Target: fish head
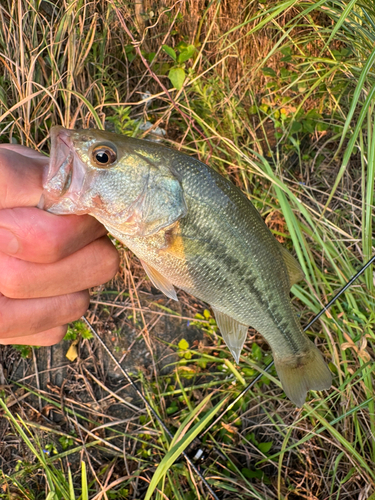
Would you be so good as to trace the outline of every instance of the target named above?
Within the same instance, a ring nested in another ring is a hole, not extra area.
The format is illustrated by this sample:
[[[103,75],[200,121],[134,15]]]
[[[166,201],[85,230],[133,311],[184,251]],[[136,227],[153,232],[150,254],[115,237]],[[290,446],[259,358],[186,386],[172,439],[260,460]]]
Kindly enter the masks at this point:
[[[92,129],[71,130],[54,126],[51,130],[51,150],[49,166],[43,181],[44,192],[38,206],[55,214],[89,214],[95,217],[108,228],[112,228],[116,234],[135,236],[150,236],[163,228],[171,225],[186,214],[186,206],[181,183],[163,157],[164,148],[151,143],[104,131]]]

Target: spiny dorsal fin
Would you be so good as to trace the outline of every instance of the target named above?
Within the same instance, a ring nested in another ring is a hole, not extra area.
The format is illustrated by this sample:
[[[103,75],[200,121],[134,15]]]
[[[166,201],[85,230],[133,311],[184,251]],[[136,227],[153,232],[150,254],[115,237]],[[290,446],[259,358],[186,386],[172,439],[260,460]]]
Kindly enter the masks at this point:
[[[153,284],[157,288],[162,291],[165,295],[174,300],[178,302],[178,299],[173,284],[171,283],[165,278],[155,269],[151,266],[145,262],[141,260],[142,265],[146,273]]]
[[[286,265],[289,277],[291,287],[300,281],[305,279],[305,276],[299,264],[293,256],[280,244],[281,251],[284,262]]]
[[[217,324],[221,332],[222,336],[233,356],[238,364],[239,362],[240,354],[247,335],[248,326],[238,322],[232,318],[212,307],[216,320]]]

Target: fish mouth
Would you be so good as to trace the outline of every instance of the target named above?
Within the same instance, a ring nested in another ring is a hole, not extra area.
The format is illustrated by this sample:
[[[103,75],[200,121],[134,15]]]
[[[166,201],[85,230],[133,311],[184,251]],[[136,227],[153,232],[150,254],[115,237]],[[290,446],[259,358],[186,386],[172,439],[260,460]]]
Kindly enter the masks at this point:
[[[74,143],[72,137],[75,131],[66,129],[60,126],[56,126],[51,129],[51,150],[49,166],[43,177],[43,186],[44,190],[41,198],[39,202],[38,207],[53,213],[60,214],[77,213],[77,202],[81,193],[84,176],[84,172],[74,150]]]
[[[68,190],[71,184],[73,171],[73,144],[69,132],[61,127],[54,127],[51,131],[51,152],[49,169],[46,181],[49,190],[59,197],[63,196]]]

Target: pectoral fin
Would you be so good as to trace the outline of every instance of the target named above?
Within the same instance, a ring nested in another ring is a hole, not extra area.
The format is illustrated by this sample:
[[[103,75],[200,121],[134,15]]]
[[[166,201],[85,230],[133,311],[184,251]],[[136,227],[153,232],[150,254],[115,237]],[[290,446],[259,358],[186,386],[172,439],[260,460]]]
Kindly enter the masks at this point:
[[[287,268],[288,273],[291,287],[300,281],[305,279],[305,276],[299,264],[295,258],[281,245],[280,245],[282,256],[285,264]]]
[[[166,169],[162,170],[160,169],[152,168],[143,194],[133,209],[133,219],[137,222],[134,224],[137,229],[136,234],[140,236],[149,236],[156,233],[162,229],[170,226],[186,215],[187,209],[183,189],[180,182],[173,173]]]
[[[145,262],[141,260],[142,265],[146,273],[153,284],[157,288],[163,292],[166,296],[178,302],[178,299],[173,284],[171,283],[165,278],[155,269],[151,266]]]
[[[213,307],[213,311],[218,325],[224,340],[232,354],[238,364],[239,362],[240,354],[247,335],[248,326],[240,323],[232,318],[214,308]]]

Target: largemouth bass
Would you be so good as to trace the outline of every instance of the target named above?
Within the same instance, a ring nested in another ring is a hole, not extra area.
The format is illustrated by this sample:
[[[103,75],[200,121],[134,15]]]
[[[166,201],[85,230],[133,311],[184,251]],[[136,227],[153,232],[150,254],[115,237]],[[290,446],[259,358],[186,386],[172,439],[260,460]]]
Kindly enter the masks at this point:
[[[331,387],[331,374],[318,349],[304,333],[298,321],[289,296],[290,287],[303,277],[300,267],[291,255],[273,236],[252,204],[240,190],[208,166],[189,156],[161,145],[97,130],[69,130],[55,126],[51,132],[52,147],[49,168],[44,181],[44,193],[40,206],[54,214],[89,214],[97,218],[109,232],[137,255],[153,284],[171,298],[177,300],[175,286],[193,295],[211,306],[224,339],[237,363],[250,325],[259,331],[272,348],[276,369],[286,394],[298,407],[303,405],[308,390],[322,390]]]

